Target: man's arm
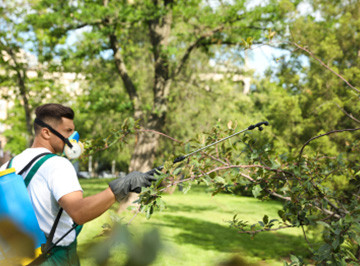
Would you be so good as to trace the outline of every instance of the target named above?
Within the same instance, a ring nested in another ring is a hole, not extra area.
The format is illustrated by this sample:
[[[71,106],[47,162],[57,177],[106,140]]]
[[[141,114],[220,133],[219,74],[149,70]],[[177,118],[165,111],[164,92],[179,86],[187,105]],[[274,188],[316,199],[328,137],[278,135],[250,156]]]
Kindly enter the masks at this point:
[[[61,206],[77,224],[83,224],[99,216],[112,206],[111,205],[116,201],[120,202],[127,196],[129,192],[133,192],[140,193],[142,187],[147,187],[151,185],[151,182],[157,180],[153,176],[135,171],[122,178],[115,179],[109,183],[109,188],[95,195],[84,198],[82,191],[77,191],[69,193],[61,197],[58,202]]]
[[[97,194],[84,198],[82,191],[78,191],[72,192],[61,197],[58,201],[60,205],[69,215],[73,220],[77,224],[81,225],[96,218],[102,214],[111,207],[111,205],[115,203],[116,199],[114,194],[109,187],[103,191]]]

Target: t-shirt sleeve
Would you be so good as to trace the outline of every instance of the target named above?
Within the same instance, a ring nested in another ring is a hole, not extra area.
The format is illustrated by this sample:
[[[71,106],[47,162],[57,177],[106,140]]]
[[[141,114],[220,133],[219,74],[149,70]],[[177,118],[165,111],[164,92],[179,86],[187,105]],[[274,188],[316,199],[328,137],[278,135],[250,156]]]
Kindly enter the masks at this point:
[[[2,171],[6,170],[6,169],[8,162],[7,162],[0,167],[0,171]]]
[[[49,175],[48,184],[51,191],[57,202],[63,196],[72,192],[78,191],[82,191],[82,189],[77,176],[75,169],[69,160],[65,158],[61,157],[54,157],[49,160],[45,163],[49,163],[51,167],[47,167],[49,170]]]

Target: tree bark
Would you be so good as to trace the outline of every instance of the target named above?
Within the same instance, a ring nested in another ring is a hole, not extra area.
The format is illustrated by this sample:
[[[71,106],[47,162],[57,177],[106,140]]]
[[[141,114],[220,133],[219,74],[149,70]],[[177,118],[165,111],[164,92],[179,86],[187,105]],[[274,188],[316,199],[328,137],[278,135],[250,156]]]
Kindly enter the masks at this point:
[[[169,62],[168,55],[166,51],[171,30],[172,18],[172,13],[171,6],[173,1],[165,0],[164,5],[167,9],[167,13],[163,16],[148,21],[149,33],[152,46],[152,51],[154,59],[154,73],[153,96],[154,97],[152,111],[148,120],[148,122],[143,126],[148,129],[153,129],[161,132],[164,127],[168,104],[167,99],[170,91],[171,81],[172,81],[169,74]],[[144,133],[139,135],[135,147],[130,163],[129,171],[133,171],[136,170],[145,172],[152,169],[156,151],[159,140],[159,136],[152,133]],[[152,1],[156,5],[160,5],[157,0]]]
[[[23,101],[23,105],[25,113],[26,122],[26,126],[28,133],[30,137],[28,140],[28,146],[30,147],[32,143],[33,139],[33,135],[31,119],[31,113],[27,95],[27,92],[25,82],[25,74],[24,72],[22,76],[19,70],[17,70],[18,80],[18,81],[20,92],[21,97]],[[26,70],[22,71],[25,72],[25,71]]]
[[[23,106],[25,114],[26,124],[27,131],[29,136],[28,142],[28,146],[30,147],[32,143],[33,139],[33,134],[31,118],[31,112],[27,94],[26,81],[25,83],[26,77],[26,69],[22,68],[18,63],[16,56],[16,55],[12,49],[8,49],[7,53],[8,52],[14,64],[14,69],[16,73],[17,77],[17,81],[20,93],[21,98],[23,102]]]

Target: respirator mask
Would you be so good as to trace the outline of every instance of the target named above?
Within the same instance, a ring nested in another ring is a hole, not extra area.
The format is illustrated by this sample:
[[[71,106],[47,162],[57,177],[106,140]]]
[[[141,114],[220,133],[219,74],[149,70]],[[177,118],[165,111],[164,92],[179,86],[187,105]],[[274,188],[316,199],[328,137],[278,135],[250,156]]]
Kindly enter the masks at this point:
[[[66,143],[65,142],[64,150],[63,152],[68,159],[76,159],[80,157],[84,150],[84,148],[83,143],[79,141],[79,134],[76,130],[68,139],[68,140],[71,145],[71,146]]]
[[[35,122],[35,123],[42,127],[46,127],[47,128],[64,142],[65,144],[64,148],[63,153],[68,159],[73,160],[71,159],[76,159],[80,157],[84,150],[84,146],[83,145],[79,140],[80,137],[78,132],[76,131],[68,138],[66,138],[57,131],[54,129],[49,125],[41,120],[37,118],[36,117]]]

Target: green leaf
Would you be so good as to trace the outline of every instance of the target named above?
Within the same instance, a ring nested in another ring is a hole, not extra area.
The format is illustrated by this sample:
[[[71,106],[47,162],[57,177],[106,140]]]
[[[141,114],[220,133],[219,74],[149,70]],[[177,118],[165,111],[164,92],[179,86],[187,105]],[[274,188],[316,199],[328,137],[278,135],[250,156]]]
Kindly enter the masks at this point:
[[[271,165],[272,163],[271,168],[274,169],[278,169],[282,166],[280,164],[273,160],[271,160]]]
[[[205,186],[209,186],[210,185],[212,180],[211,179],[207,174],[206,176],[204,176],[201,180],[207,185]]]
[[[252,192],[253,195],[256,199],[261,193],[262,189],[260,185],[255,185],[257,186],[253,187]]]
[[[166,176],[164,175],[163,175],[157,179],[154,186],[155,186],[155,188],[159,187],[162,182]]]
[[[334,232],[333,228],[328,224],[322,221],[317,221],[316,223],[325,227],[329,229],[330,229],[330,231]]]
[[[159,211],[161,211],[165,209],[166,207],[165,202],[159,198],[157,200],[157,204],[159,208]]]
[[[234,222],[237,221],[236,217],[237,219],[237,215],[236,213],[233,217],[233,220]]]
[[[278,213],[279,217],[283,218],[285,214],[284,210],[279,210]]]
[[[187,143],[185,146],[185,152],[186,154],[190,153],[190,143]]]
[[[263,220],[263,222],[266,226],[268,224],[269,220],[268,215],[264,215]]]
[[[152,214],[153,214],[154,207],[153,206],[153,205],[149,206],[146,207],[148,207],[146,211],[146,219],[150,219]]]
[[[337,237],[333,240],[332,245],[333,249],[339,248],[337,247],[340,245],[340,241],[339,237]]]
[[[218,183],[224,184],[225,183],[225,179],[224,178],[220,176],[216,176],[214,180]]]
[[[175,174],[175,176],[179,174],[182,169],[180,166],[178,169],[177,167],[173,173],[174,176]]]
[[[299,258],[297,256],[291,255],[290,254],[290,258],[293,266],[293,264],[297,265],[301,265],[300,262]]]

